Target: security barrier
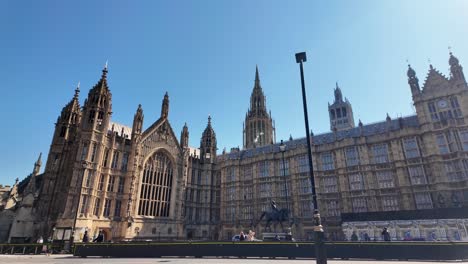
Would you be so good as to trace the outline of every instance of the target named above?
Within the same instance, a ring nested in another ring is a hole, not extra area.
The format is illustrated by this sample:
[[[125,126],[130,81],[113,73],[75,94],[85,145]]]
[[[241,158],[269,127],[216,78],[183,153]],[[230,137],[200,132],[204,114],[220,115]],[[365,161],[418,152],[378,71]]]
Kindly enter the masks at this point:
[[[315,258],[314,242],[191,242],[143,243],[89,243],[85,244],[79,243],[75,244],[74,256],[84,257],[93,256],[124,258],[182,257],[264,257]],[[328,258],[347,259],[355,258],[362,259],[391,259],[406,260],[410,259],[421,260],[468,260],[468,243],[460,242],[339,242],[327,242],[326,246]]]

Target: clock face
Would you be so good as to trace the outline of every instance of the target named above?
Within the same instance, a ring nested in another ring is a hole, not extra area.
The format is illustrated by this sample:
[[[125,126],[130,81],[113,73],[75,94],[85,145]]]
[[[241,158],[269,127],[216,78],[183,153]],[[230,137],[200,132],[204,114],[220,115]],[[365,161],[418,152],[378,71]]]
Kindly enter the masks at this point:
[[[437,104],[439,108],[444,108],[448,106],[446,105],[448,105],[446,100],[439,100],[437,103]]]

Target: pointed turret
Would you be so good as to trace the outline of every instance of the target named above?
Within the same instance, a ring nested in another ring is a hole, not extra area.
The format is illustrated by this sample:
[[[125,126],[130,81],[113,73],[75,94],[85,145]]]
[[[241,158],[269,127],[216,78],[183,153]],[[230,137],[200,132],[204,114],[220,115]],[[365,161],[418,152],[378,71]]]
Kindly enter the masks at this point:
[[[141,104],[139,104],[135,114],[134,116],[132,130],[132,138],[134,138],[134,135],[139,135],[142,133],[143,121],[144,118],[143,111]]]
[[[202,161],[202,162],[209,163],[213,163],[216,159],[216,154],[217,146],[216,135],[212,127],[211,122],[211,116],[208,116],[208,122],[207,126],[203,132],[200,144],[200,157]]]
[[[413,97],[413,98],[418,95],[420,94],[421,90],[420,91],[419,81],[414,70],[409,63],[408,66],[407,75],[408,79],[408,83],[410,86]]]
[[[181,134],[180,143],[180,144],[183,149],[188,147],[189,141],[189,133],[187,123],[184,124]]]
[[[450,51],[449,55],[450,55],[449,61],[450,69],[451,80],[456,81],[458,81],[464,84],[466,84],[466,81],[464,75],[462,66],[459,64],[459,60],[453,55],[451,51]]]
[[[86,130],[98,130],[105,133],[109,124],[112,111],[111,97],[112,96],[107,83],[107,75],[108,71],[107,62],[102,72],[101,78],[98,82],[89,92],[83,108],[83,117],[82,128]]]
[[[169,108],[169,97],[167,92],[166,92],[162,103],[161,114],[161,118],[168,118]]]
[[[61,139],[66,140],[75,135],[71,132],[75,132],[80,122],[81,118],[81,113],[79,101],[79,95],[80,89],[79,82],[76,88],[74,95],[67,105],[63,108],[59,117],[58,116],[54,136],[54,142]]]
[[[274,128],[271,116],[268,112],[266,106],[266,98],[261,87],[258,66],[256,66],[254,86],[250,98],[250,108],[249,108],[245,118],[245,124],[243,128],[243,138],[244,148],[250,148],[274,143]]]
[[[42,156],[42,152],[41,152],[37,160],[34,165],[33,174],[32,172],[33,176],[34,176],[38,175],[40,171],[40,169],[42,165],[42,159],[41,161]]]

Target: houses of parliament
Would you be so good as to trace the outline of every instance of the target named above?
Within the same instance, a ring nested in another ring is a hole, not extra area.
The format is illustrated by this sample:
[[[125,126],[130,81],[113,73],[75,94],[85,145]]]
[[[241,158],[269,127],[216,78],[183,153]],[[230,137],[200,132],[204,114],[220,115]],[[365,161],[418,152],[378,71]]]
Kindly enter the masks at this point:
[[[86,230],[91,237],[102,231],[107,241],[138,240],[168,240],[185,239],[228,240],[241,231],[255,230],[258,237],[266,230],[264,222],[258,221],[262,212],[269,210],[273,199],[280,208],[289,208],[290,220],[288,224],[296,240],[308,240],[313,232],[312,214],[314,209],[305,138],[291,139],[281,143],[276,141],[274,121],[269,111],[257,69],[243,128],[243,147],[218,153],[215,121],[208,117],[206,128],[200,137],[200,146],[189,146],[189,128],[186,124],[179,133],[173,130],[170,121],[170,100],[167,92],[162,99],[160,117],[156,120],[145,120],[143,106],[136,106],[132,127],[112,122],[112,94],[107,81],[109,70],[105,67],[100,78],[88,93],[82,106],[79,102],[79,87],[58,115],[43,174],[41,156],[37,160],[30,175],[11,186],[0,186],[0,241],[18,242],[39,237],[80,241]],[[379,241],[381,227],[388,227],[393,240],[401,240],[409,236],[423,239],[468,240],[468,215],[461,213],[467,211],[468,198],[468,86],[459,60],[450,52],[449,61],[450,72],[448,78],[430,64],[425,81],[420,83],[415,70],[409,64],[406,72],[416,114],[410,116],[393,118],[388,115],[384,121],[370,124],[355,121],[351,102],[347,100],[337,83],[334,89],[334,101],[328,104],[330,132],[311,136],[314,173],[319,207],[328,240],[347,240],[352,233],[366,234]]]

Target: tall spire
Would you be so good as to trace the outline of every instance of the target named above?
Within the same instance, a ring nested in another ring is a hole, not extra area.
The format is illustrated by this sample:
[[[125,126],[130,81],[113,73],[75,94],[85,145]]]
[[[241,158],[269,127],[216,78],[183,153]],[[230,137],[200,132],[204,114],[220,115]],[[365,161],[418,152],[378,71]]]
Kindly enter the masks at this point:
[[[258,69],[258,65],[256,65],[255,81],[255,87],[259,86],[260,82],[259,74]]]
[[[75,90],[74,99],[78,99],[79,98],[80,88],[80,83],[79,81]]]
[[[260,80],[258,66],[256,64],[255,79],[254,88],[253,88],[250,99],[250,108],[246,115],[245,122],[245,126],[243,130],[244,146],[246,148],[251,148],[257,146],[261,146],[265,145],[270,144],[274,141],[273,132],[274,134],[274,129],[271,116],[268,112],[266,106],[266,99],[260,84]]]

